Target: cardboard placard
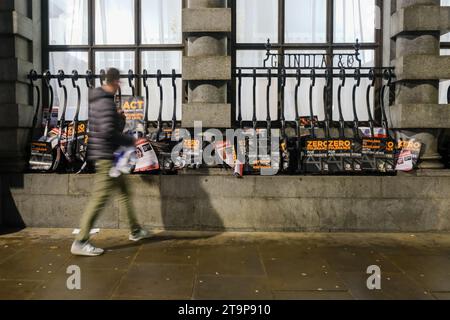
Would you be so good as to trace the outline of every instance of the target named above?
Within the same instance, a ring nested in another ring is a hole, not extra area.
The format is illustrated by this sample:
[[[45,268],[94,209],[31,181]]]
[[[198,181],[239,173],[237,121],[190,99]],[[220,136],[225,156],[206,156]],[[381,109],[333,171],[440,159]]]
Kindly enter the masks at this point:
[[[122,99],[121,109],[123,110],[126,120],[126,124],[124,132],[128,132],[132,133],[144,131],[145,107],[145,101],[143,97],[123,96]]]
[[[273,160],[271,146],[271,138],[267,129],[243,129],[246,139],[239,140],[240,150],[245,150],[245,158],[244,171],[249,174],[260,174],[262,170],[272,170],[276,172],[280,169],[280,161],[279,157]],[[281,152],[288,161],[288,148],[287,143],[283,139],[280,143]]]
[[[388,138],[382,139],[382,147],[379,153],[375,154],[375,159],[376,157],[377,163],[378,171],[382,173],[395,173],[396,151],[396,145],[395,140]]]
[[[362,151],[363,153],[362,140],[360,139],[353,139],[353,145],[351,158],[352,160],[352,171],[355,173],[359,173],[363,171],[362,165],[363,157]]]
[[[366,172],[375,172],[379,171],[379,159],[377,159],[377,155],[383,154],[385,148],[382,139],[374,138],[363,138],[362,143],[362,170]]]
[[[136,165],[134,171],[136,173],[150,172],[155,171],[160,169],[159,161],[155,151],[152,146],[150,142],[146,139],[140,139],[136,145]]]
[[[414,139],[401,139],[397,144],[398,153],[397,156],[397,161],[396,165],[395,170],[400,171],[408,172],[413,170],[416,168],[420,158],[421,151],[423,146],[421,142]]]
[[[354,144],[353,139],[328,139],[328,157],[327,161],[328,167],[328,171],[331,173],[342,173],[351,172],[353,169],[353,165],[352,152]]]
[[[329,167],[327,163],[328,153],[328,139],[322,139],[318,138],[314,139],[313,138],[309,138],[305,140],[305,146],[303,154],[303,167],[306,172],[309,173],[315,174],[328,172]]]
[[[39,171],[48,171],[52,168],[54,160],[53,157],[53,151],[51,143],[44,141],[32,141],[31,146],[30,169],[32,170]]]

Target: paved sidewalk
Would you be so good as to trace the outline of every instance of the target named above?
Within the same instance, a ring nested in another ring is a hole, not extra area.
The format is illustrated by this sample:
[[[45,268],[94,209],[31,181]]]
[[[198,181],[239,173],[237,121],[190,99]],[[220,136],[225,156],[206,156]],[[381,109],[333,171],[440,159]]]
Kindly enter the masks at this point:
[[[94,239],[94,243],[107,249],[107,254],[98,258],[83,258],[70,256],[69,249],[72,241],[71,230],[63,229],[27,229],[19,232],[0,235],[0,299],[239,299],[450,299],[450,234],[322,234],[236,233],[215,234],[207,233],[159,233],[153,238],[138,244],[128,242],[126,231],[103,230]],[[371,291],[367,289],[367,268],[374,264],[381,268],[382,290]],[[67,268],[73,265],[80,266],[82,290],[72,291],[67,289]]]

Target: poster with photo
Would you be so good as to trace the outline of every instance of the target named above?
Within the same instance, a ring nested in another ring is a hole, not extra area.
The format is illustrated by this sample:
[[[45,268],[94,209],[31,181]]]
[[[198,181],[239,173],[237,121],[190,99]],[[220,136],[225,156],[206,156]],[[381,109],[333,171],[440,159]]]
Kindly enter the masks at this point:
[[[398,171],[408,172],[414,170],[417,166],[420,156],[422,148],[422,143],[414,139],[399,139],[397,147],[398,151],[398,155],[396,169]]]
[[[124,113],[126,119],[126,123],[124,131],[125,132],[134,134],[139,133],[145,133],[144,123],[145,115],[145,102],[143,97],[123,96],[121,102],[121,109]]]

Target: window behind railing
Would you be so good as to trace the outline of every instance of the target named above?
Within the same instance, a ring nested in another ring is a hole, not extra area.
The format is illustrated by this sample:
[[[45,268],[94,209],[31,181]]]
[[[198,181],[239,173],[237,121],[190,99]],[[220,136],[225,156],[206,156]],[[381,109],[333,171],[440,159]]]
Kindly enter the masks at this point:
[[[358,39],[361,46],[360,55],[363,67],[381,67],[381,15],[382,1],[376,0],[236,0],[234,6],[235,33],[234,37],[235,67],[262,67],[266,52],[265,48],[268,38],[272,45],[272,53],[283,55],[298,53],[312,53],[332,55],[354,52],[354,44]],[[253,84],[251,79],[245,78],[242,85],[242,114],[244,122],[252,119],[252,88]],[[267,112],[265,108],[267,79],[257,78],[257,116],[259,121],[265,121]],[[286,84],[286,120],[294,120],[294,96],[295,80],[289,77]],[[272,119],[280,119],[280,108],[277,104],[277,95],[281,92],[277,79],[271,86],[270,102]],[[321,121],[324,117],[323,108],[322,90],[317,90],[314,108]],[[358,109],[362,121],[367,120],[366,97],[358,96]],[[333,100],[333,116],[337,116],[337,90],[338,82],[334,81],[333,89],[331,93]],[[300,96],[304,96],[309,89],[310,80],[306,79],[300,85]],[[301,117],[310,113],[304,101],[301,101]],[[379,113],[378,103],[372,94],[372,105],[378,119]],[[316,87],[325,86],[324,79],[317,79]],[[348,98],[351,94],[343,94],[344,98],[343,104],[349,105]],[[344,116],[348,120],[352,120],[350,108]],[[337,67],[337,61],[328,61],[326,65]],[[350,79],[345,90],[351,90],[353,83]],[[236,81],[233,86],[235,90],[235,98],[237,98],[237,85]],[[362,86],[368,85],[363,79]],[[238,113],[236,109],[235,117],[237,121]]]
[[[171,73],[172,69],[182,74],[183,40],[181,26],[182,0],[45,0],[43,10],[44,32],[43,36],[44,48],[43,67],[55,74],[60,68],[69,74],[74,68],[81,73],[86,69],[98,74],[104,68],[115,67],[125,74],[130,69],[139,74],[145,69],[153,73],[160,69],[165,73]],[[259,67],[264,59],[266,41],[270,38],[274,51],[280,54],[304,52],[329,54],[352,51],[356,39],[360,40],[363,65],[368,67],[381,66],[381,41],[382,37],[380,25],[382,0],[234,0],[227,3],[233,10],[232,54],[234,67]],[[158,106],[153,104],[158,93],[155,88],[151,93],[150,119],[156,117]],[[82,87],[83,100],[81,118],[87,117],[87,88]],[[287,84],[288,110],[291,110],[293,84],[290,78]],[[243,117],[248,119],[252,116],[252,107],[244,103]],[[170,106],[164,106],[163,117],[169,120],[172,115]],[[274,102],[271,110],[273,119],[279,118],[279,109]],[[74,105],[74,94],[69,94],[69,119]],[[137,81],[137,94],[142,96],[143,90],[142,82]],[[57,104],[61,94],[53,81]],[[130,94],[130,88],[124,82],[122,94]],[[181,98],[177,109],[178,119],[182,117]],[[173,94],[168,84],[166,95],[168,102]],[[323,108],[319,98],[316,106],[318,115]],[[279,90],[276,84],[272,87],[274,100]],[[309,84],[306,79],[299,90],[307,90]],[[178,80],[179,96],[183,96],[181,80]],[[265,92],[258,92],[258,100],[265,99]],[[248,92],[249,83],[246,79],[243,92]],[[258,109],[258,117],[266,116]],[[237,88],[234,78],[231,89]],[[242,98],[246,101],[250,98],[245,94]],[[377,115],[377,101],[373,104]],[[361,112],[363,120],[365,111],[362,107]],[[259,79],[262,84],[267,80]],[[288,118],[294,115],[287,113]]]
[[[103,69],[114,67],[119,69],[123,74],[127,74],[130,69],[139,74],[145,69],[150,73],[156,73],[158,69],[165,73],[170,74],[174,68],[178,74],[182,72],[181,62],[183,46],[182,42],[181,19],[182,0],[45,0],[43,11],[44,31],[43,38],[44,46],[43,69],[49,69],[53,75],[61,69],[68,73],[75,69],[80,73],[90,70],[97,74]],[[150,120],[156,120],[158,113],[159,93],[156,85],[150,84]],[[170,120],[172,116],[171,96],[173,96],[170,80],[165,79],[164,92],[168,104],[164,106],[163,115],[164,120]],[[82,102],[81,119],[87,118],[87,86],[82,86]],[[75,93],[70,89],[67,118],[73,117],[75,106]],[[55,106],[59,105],[61,93],[53,79],[51,84],[55,89]],[[121,88],[124,95],[131,94],[131,89],[125,80]],[[142,81],[138,80],[136,87],[138,95],[143,95],[144,91]],[[182,96],[181,78],[178,82],[178,97]],[[177,107],[178,118],[181,119],[181,98]]]

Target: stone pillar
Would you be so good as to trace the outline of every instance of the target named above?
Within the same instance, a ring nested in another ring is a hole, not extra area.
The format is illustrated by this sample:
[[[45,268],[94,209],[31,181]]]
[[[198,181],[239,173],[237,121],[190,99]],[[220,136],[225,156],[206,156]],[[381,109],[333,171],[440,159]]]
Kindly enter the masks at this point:
[[[0,7],[0,127],[0,172],[23,172],[26,164],[26,155],[30,129],[34,113],[33,104],[33,93],[28,84],[27,75],[32,68],[40,71],[41,57],[41,48],[40,44],[41,32],[40,20],[41,21],[40,1],[16,0],[0,0]]]
[[[186,43],[186,50],[183,59],[183,80],[187,82],[188,88],[188,102],[183,105],[183,128],[193,128],[195,121],[202,121],[204,128],[231,128],[231,106],[228,102],[227,91],[231,76],[231,59],[228,48],[231,29],[231,9],[227,8],[227,0],[186,0],[186,6],[183,10],[183,32]]]
[[[394,63],[396,70],[397,81],[396,86],[396,100],[390,111],[393,127],[421,141],[424,145],[422,160],[419,166],[423,169],[436,169],[443,168],[438,150],[438,136],[441,129],[450,128],[450,105],[439,105],[439,79],[450,79],[450,57],[440,57],[440,35],[449,29],[450,8],[440,7],[440,0],[397,0],[395,9],[391,19],[391,36],[395,43],[395,58]]]

